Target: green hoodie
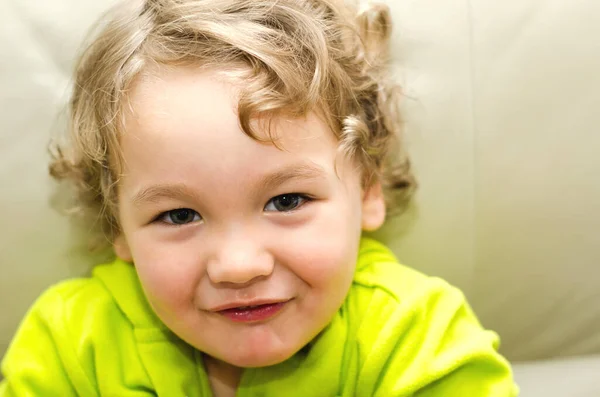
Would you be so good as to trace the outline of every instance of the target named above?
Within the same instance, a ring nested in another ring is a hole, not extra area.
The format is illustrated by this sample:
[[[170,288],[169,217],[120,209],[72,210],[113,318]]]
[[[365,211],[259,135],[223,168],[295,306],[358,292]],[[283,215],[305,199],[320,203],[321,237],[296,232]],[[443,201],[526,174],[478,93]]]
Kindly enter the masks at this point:
[[[440,279],[427,277],[399,264],[388,249],[374,240],[362,239],[354,280],[346,300],[328,327],[310,344],[285,362],[271,367],[245,369],[236,396],[291,397],[332,396],[429,397],[512,397],[518,395],[509,364],[497,353],[498,337],[494,332],[483,330],[460,292]],[[0,385],[0,397],[25,396],[170,396],[207,397],[212,395],[200,352],[180,340],[166,328],[154,314],[145,298],[133,265],[118,260],[110,264],[97,266],[91,278],[65,281],[47,290],[33,306],[22,323],[2,363],[5,380]]]

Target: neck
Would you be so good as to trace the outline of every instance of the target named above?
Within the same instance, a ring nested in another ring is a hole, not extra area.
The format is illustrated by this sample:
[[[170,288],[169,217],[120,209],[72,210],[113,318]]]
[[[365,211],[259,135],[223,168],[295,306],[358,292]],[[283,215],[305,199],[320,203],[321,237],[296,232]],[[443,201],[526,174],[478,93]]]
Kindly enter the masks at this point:
[[[243,369],[212,357],[205,354],[203,360],[209,381],[214,397],[234,397],[240,381]]]

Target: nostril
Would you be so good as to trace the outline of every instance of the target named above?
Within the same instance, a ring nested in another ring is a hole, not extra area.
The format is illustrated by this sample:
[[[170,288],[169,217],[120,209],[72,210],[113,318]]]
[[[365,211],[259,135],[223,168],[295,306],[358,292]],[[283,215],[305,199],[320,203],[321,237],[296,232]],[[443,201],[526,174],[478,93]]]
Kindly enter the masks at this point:
[[[247,288],[254,284],[255,284],[268,279],[268,276],[258,276],[244,282],[237,282],[225,281],[215,282],[211,277],[211,281],[215,286],[215,288],[227,289],[238,290],[242,290]]]
[[[226,243],[215,249],[214,256],[207,262],[207,272],[211,281],[216,284],[226,284],[231,286],[235,285],[239,286],[255,282],[272,274],[274,267],[274,260],[272,255],[266,251],[258,244],[247,238],[241,239],[227,239]]]
[[[230,264],[220,261],[215,261],[208,265],[207,272],[210,280],[216,284],[226,284],[230,286],[236,285],[238,288],[245,285],[259,281],[268,277],[272,274],[273,266],[260,265],[255,263],[236,265]]]

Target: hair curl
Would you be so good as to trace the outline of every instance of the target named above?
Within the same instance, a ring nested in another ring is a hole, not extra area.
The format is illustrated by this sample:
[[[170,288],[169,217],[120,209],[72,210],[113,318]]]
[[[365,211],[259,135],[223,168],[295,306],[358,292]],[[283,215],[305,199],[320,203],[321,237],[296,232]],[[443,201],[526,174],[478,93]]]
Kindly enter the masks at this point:
[[[400,120],[398,108],[399,88],[388,76],[388,49],[392,23],[388,7],[381,5],[371,5],[361,11],[335,0],[128,0],[108,12],[98,25],[100,30],[81,56],[76,66],[74,86],[69,107],[70,129],[66,140],[52,142],[50,172],[56,179],[71,182],[76,190],[75,208],[98,222],[99,239],[94,244],[95,248],[104,248],[119,232],[116,190],[122,164],[118,139],[123,130],[123,111],[127,93],[137,76],[154,66],[244,67],[244,84],[239,98],[238,115],[242,131],[258,140],[253,120],[262,116],[271,116],[283,112],[295,116],[305,115],[312,110],[321,110],[339,142],[339,149],[354,158],[362,167],[364,185],[381,180],[389,211],[402,208],[409,198],[415,183],[399,140]]]

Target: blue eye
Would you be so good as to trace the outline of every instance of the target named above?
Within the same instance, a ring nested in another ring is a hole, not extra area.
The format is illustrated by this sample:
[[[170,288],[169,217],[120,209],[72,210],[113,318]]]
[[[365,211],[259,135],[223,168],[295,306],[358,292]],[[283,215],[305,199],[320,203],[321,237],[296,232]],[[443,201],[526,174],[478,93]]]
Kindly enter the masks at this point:
[[[178,225],[182,225],[194,222],[198,222],[202,219],[199,214],[195,211],[191,209],[187,208],[181,208],[162,213],[157,219],[166,223],[171,224]]]
[[[290,193],[292,194],[285,194],[277,196],[271,199],[267,204],[264,209],[265,211],[286,212],[292,211],[296,209],[302,205],[309,200],[307,197],[300,194]]]

